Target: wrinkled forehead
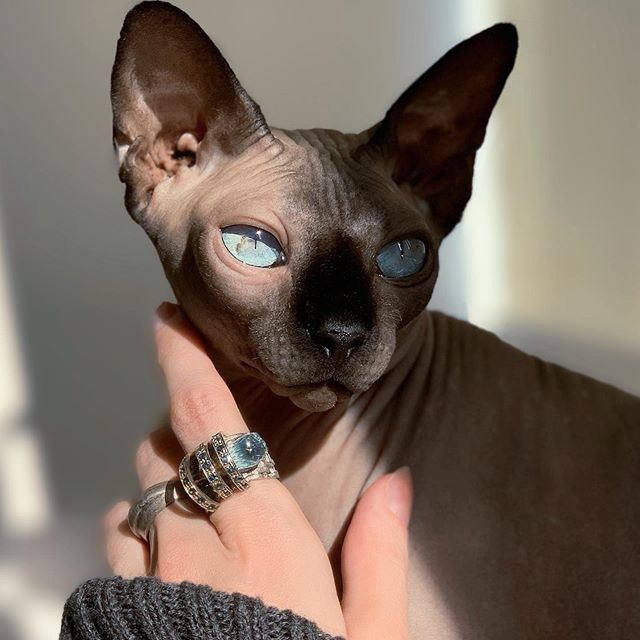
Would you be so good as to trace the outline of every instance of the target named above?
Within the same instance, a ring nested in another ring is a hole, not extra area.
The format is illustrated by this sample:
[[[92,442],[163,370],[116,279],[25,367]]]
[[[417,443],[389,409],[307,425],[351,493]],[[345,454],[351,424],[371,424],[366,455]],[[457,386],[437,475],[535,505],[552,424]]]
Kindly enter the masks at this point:
[[[283,214],[292,224],[313,225],[314,235],[331,235],[334,230],[344,235],[371,239],[388,236],[396,227],[424,225],[424,217],[409,204],[398,189],[384,173],[384,169],[373,162],[359,159],[355,152],[362,143],[361,136],[343,134],[337,131],[315,130],[274,131],[275,135],[286,141],[286,152],[290,154],[293,170],[293,177],[287,197],[283,203]]]
[[[278,155],[257,153],[228,160],[208,174],[198,187],[194,200],[194,215],[199,222],[207,225],[213,215],[217,224],[233,224],[236,217],[280,224],[297,235],[320,237],[334,234],[367,239],[374,242],[385,237],[424,226],[424,218],[403,197],[402,193],[384,174],[382,167],[356,158],[354,152],[361,143],[358,136],[327,130],[299,130],[289,131],[273,129],[273,133],[283,144]]]
[[[330,234],[333,230],[339,230],[344,234],[370,232],[379,227],[384,218],[379,207],[369,201],[359,183],[357,173],[347,169],[342,161],[317,152],[304,146],[299,153],[304,159],[297,171],[282,212],[290,224],[307,228],[311,225],[315,236]]]

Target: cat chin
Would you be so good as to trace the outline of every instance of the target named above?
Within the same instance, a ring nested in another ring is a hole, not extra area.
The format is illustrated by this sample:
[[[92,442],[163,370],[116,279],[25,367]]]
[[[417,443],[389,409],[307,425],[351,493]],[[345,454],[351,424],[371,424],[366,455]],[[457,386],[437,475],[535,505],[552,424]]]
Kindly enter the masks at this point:
[[[257,377],[263,381],[275,395],[288,398],[299,408],[309,412],[323,412],[331,409],[341,402],[349,400],[355,392],[342,384],[332,380],[301,385],[286,386],[262,374]]]
[[[287,394],[290,399],[297,407],[310,412],[321,412],[330,410],[340,402],[344,402],[352,396],[353,393],[340,384],[328,383],[315,386],[296,393]]]
[[[323,412],[331,409],[338,403],[338,394],[326,385],[322,385],[313,389],[295,394],[289,396],[292,402],[301,409],[311,412]]]

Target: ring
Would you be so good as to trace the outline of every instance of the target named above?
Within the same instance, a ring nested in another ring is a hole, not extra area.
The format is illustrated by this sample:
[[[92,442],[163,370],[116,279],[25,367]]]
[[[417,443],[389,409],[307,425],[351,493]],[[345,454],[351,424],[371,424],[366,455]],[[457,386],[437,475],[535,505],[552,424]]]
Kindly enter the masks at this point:
[[[175,479],[155,484],[145,490],[141,498],[129,509],[127,520],[132,533],[137,537],[149,543],[150,551],[150,559],[148,575],[154,575],[157,563],[157,545],[155,523],[155,519],[162,510],[176,501],[186,497],[182,486]]]
[[[177,500],[185,496],[181,486],[174,480],[170,480],[155,484],[145,490],[141,497],[129,510],[127,520],[132,533],[143,540],[149,543],[149,535],[153,527],[156,516],[165,508]]]
[[[254,432],[225,435],[219,432],[213,435],[211,439],[198,445],[194,452],[185,456],[179,465],[179,477],[185,492],[189,497],[207,512],[213,512],[219,507],[221,502],[230,497],[233,493],[246,490],[251,481],[266,478],[280,478],[262,436]]]

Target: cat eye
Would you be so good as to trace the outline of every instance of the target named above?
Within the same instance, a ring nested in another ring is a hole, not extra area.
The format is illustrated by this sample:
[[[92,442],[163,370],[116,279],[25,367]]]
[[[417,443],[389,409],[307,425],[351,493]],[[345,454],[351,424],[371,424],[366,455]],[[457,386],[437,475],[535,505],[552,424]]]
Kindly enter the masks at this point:
[[[408,238],[401,240],[395,241],[385,246],[377,255],[376,260],[380,273],[384,276],[390,278],[405,278],[417,273],[423,268],[426,258],[426,247],[424,241],[414,238]]]
[[[269,268],[284,264],[285,260],[284,252],[278,240],[270,233],[263,229],[246,225],[232,225],[221,229],[221,234],[224,245],[232,256],[242,263],[252,266],[263,268]]]

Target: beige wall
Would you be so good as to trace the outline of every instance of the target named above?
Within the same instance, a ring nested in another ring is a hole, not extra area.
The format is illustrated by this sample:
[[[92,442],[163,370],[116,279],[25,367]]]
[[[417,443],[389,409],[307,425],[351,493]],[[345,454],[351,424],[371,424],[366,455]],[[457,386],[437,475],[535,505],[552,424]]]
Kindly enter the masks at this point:
[[[445,244],[440,279],[433,306],[470,318],[533,352],[640,392],[640,218],[637,202],[639,127],[638,51],[640,12],[639,0],[484,0],[177,0],[220,44],[238,75],[273,123],[287,127],[325,126],[358,131],[377,121],[394,98],[423,70],[458,40],[501,19],[517,23],[522,41],[519,59],[479,157],[474,196],[461,226]],[[105,570],[97,548],[100,515],[115,499],[133,494],[136,484],[128,453],[157,422],[166,401],[155,369],[150,330],[151,310],[170,294],[150,243],[126,216],[111,150],[108,81],[117,35],[130,0],[18,0],[0,3],[0,206],[6,245],[0,249],[0,265],[8,264],[9,292],[4,295],[5,274],[0,273],[0,304],[16,303],[13,309],[0,308],[0,387],[0,403],[12,424],[0,424],[0,447],[25,469],[44,469],[52,526],[17,535],[6,503],[0,498],[0,637],[15,640],[55,637],[61,601],[80,580]],[[4,480],[18,474],[0,457],[0,490],[18,495]],[[29,504],[43,500],[34,484]],[[38,442],[46,463],[40,463],[32,443]],[[29,388],[22,384],[23,362]]]
[[[474,200],[467,213],[464,248],[468,257],[470,318],[547,357],[640,392],[640,154],[640,3],[631,0],[601,1],[511,0],[489,3],[480,12],[487,22],[508,19],[517,24],[521,37],[520,54],[488,140],[496,165],[481,165]]]

